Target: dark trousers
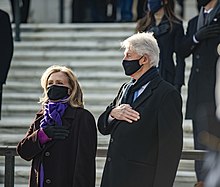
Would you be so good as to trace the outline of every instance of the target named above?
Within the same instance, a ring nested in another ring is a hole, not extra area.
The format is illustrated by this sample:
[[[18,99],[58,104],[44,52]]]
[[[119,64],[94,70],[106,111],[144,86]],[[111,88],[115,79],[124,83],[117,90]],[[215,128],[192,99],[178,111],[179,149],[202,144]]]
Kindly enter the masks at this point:
[[[195,150],[206,150],[210,152],[211,149],[212,151],[212,142],[208,139],[203,136],[203,132],[207,132],[208,134],[213,135],[219,138],[220,138],[220,123],[217,119],[215,112],[215,106],[212,104],[207,104],[205,105],[201,105],[201,106],[197,108],[197,113],[196,117],[193,121],[193,130],[194,142],[194,146]],[[207,169],[203,167],[205,162],[201,161],[195,161],[195,170],[198,182],[199,181],[204,181],[207,175]]]
[[[204,150],[208,149],[204,145],[200,143],[199,138],[200,138],[200,134],[205,131],[207,131],[207,127],[206,123],[199,121],[192,120],[194,121],[192,121],[193,123],[193,131],[194,145],[194,149],[197,150]],[[204,171],[203,166],[204,162],[202,161],[195,161],[195,171],[197,179],[197,181],[204,181],[205,175],[206,172]]]
[[[27,23],[28,19],[30,4],[30,0],[22,0],[22,6],[20,8],[21,23]],[[13,20],[12,22],[16,21],[15,20],[15,5],[14,1],[16,0],[10,0],[11,4],[12,12],[13,16]]]

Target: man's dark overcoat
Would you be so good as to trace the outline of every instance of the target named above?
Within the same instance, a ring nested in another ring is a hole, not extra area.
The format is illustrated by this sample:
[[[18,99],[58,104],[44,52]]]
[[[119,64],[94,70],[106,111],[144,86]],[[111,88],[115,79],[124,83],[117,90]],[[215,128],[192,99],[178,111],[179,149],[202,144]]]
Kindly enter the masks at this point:
[[[120,121],[115,119],[108,124],[107,119],[112,108],[120,104],[120,98],[126,86],[126,83],[122,86],[117,97],[114,100],[101,115],[98,120],[98,127],[100,132],[105,135],[111,134],[111,136],[106,161],[102,178],[101,187],[172,187],[175,177],[182,150],[182,143],[183,139],[182,134],[182,100],[180,95],[176,89],[158,76],[158,77],[152,80],[141,95],[138,97],[132,105],[133,109],[140,113],[140,118],[138,121],[131,124],[125,121]]]
[[[186,106],[186,119],[192,119],[196,121],[200,121],[204,119],[208,125],[209,131],[219,136],[217,132],[220,130],[215,129],[219,126],[217,123],[215,112],[216,108],[215,99],[216,69],[216,66],[219,56],[217,52],[217,47],[220,42],[220,36],[204,40],[196,44],[193,40],[193,35],[197,32],[197,28],[198,16],[196,16],[189,21],[185,38],[184,39],[182,47],[182,56],[186,57],[192,54],[192,66],[189,79],[188,86],[188,94]],[[214,24],[215,23],[220,24],[220,9],[218,15],[214,16],[210,24]]]
[[[13,53],[13,42],[11,25],[9,15],[5,12],[2,10],[0,10],[0,85],[2,85],[6,83],[6,80],[7,76],[10,66]]]
[[[51,187],[49,186],[58,187],[95,187],[95,177],[96,179],[95,170],[95,160],[97,144],[97,135],[96,126],[94,118],[91,113],[84,109],[80,108],[76,108],[68,107],[63,115],[62,120],[63,126],[67,126],[70,131],[68,138],[64,140],[53,140],[47,143],[43,146],[40,145],[39,140],[37,135],[40,125],[40,121],[43,117],[41,112],[36,115],[36,119],[30,127],[26,135],[23,140],[18,143],[17,150],[18,154],[24,159],[28,161],[32,161],[31,173],[30,180],[30,187],[39,187],[39,175],[40,163],[44,164],[43,165],[44,171],[44,187]]]

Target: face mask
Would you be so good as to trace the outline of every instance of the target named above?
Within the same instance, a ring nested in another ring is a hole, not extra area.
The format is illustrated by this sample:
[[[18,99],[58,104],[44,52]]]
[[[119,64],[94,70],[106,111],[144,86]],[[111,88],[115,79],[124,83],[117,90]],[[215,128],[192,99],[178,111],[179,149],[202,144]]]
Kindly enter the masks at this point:
[[[212,0],[197,0],[199,6],[205,6]]]
[[[139,64],[139,61],[143,56],[139,59],[135,60],[123,60],[122,64],[125,72],[125,75],[129,75],[127,76],[131,75],[137,71],[143,66]]]
[[[49,87],[47,91],[47,95],[50,100],[58,100],[62,99],[67,96],[69,95],[68,92],[68,90],[69,88],[65,86],[64,86],[53,85]]]
[[[162,7],[163,7],[163,3],[162,0],[149,0],[148,3],[148,8],[150,12],[154,14],[155,13]]]

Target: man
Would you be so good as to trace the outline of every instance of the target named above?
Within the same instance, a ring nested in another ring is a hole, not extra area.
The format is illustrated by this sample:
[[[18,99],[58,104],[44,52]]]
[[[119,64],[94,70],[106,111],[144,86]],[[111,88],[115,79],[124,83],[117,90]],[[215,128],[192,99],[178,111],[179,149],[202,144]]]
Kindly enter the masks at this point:
[[[9,70],[12,57],[13,53],[13,42],[11,25],[9,15],[5,11],[1,10],[0,11],[0,58],[1,56],[0,61],[0,120],[1,118],[1,110],[2,92],[3,88],[2,87],[6,82],[7,75]]]
[[[151,33],[136,33],[121,43],[121,45],[125,50],[122,64],[125,71],[125,74],[132,77],[131,81],[122,85],[117,96],[114,100],[101,115],[98,120],[98,127],[100,132],[104,135],[111,135],[106,162],[101,183],[101,187],[172,187],[175,177],[182,150],[182,100],[178,91],[171,85],[160,77],[156,67],[159,61],[159,48],[156,40]]]
[[[186,106],[186,119],[192,119],[193,126],[194,144],[194,149],[208,149],[199,141],[201,132],[205,131],[214,135],[220,138],[220,125],[216,118],[215,112],[216,108],[215,99],[215,95],[216,69],[216,65],[218,58],[217,47],[220,42],[220,4],[219,0],[198,0],[198,4],[201,8],[199,15],[193,18],[189,21],[187,30],[186,35],[183,41],[182,50],[182,54],[184,58],[192,54],[193,59],[191,71],[188,86],[188,96]],[[207,172],[203,168],[203,162],[199,161],[195,161],[195,170],[198,182],[196,185],[199,187],[203,186],[203,182]]]

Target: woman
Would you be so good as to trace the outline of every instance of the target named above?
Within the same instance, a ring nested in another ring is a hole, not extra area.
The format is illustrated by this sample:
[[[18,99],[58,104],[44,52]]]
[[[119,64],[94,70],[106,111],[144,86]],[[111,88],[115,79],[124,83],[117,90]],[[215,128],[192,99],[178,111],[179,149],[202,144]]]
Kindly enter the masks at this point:
[[[17,152],[22,158],[28,161],[32,161],[31,174],[29,184],[30,187],[44,187],[48,186],[59,187],[63,186],[68,187],[95,187],[95,160],[97,144],[97,134],[95,122],[93,115],[88,111],[83,108],[83,101],[82,92],[76,77],[70,69],[64,66],[50,66],[43,74],[41,78],[41,85],[44,90],[43,97],[39,100],[42,104],[42,109],[37,113],[34,121],[31,125],[24,138],[17,144]]]
[[[163,79],[169,82],[175,86],[181,92],[181,87],[184,83],[184,75],[185,63],[184,59],[180,58],[178,54],[179,50],[179,45],[181,40],[184,35],[184,32],[182,22],[175,16],[173,11],[174,7],[174,3],[173,0],[148,0],[147,5],[147,10],[146,15],[142,19],[138,20],[136,30],[137,32],[141,32],[152,31],[154,35],[157,40],[160,50],[160,54],[159,71]],[[176,62],[174,62],[174,53],[175,55]]]

